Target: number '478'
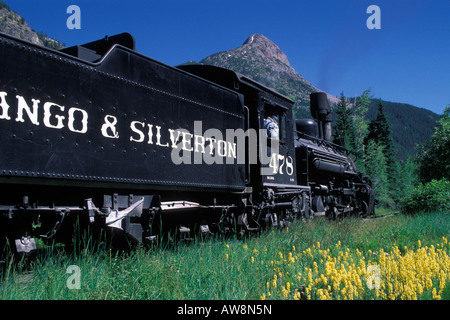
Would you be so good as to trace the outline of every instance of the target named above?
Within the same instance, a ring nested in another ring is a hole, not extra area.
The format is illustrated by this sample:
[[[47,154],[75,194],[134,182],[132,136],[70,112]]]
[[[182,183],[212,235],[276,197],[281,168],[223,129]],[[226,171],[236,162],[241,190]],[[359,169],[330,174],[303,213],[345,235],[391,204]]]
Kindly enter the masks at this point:
[[[270,160],[269,167],[273,169],[273,174],[283,174],[285,173],[289,175],[293,175],[294,169],[293,163],[293,159],[291,156],[287,156],[287,157],[283,155],[275,153],[273,153]]]

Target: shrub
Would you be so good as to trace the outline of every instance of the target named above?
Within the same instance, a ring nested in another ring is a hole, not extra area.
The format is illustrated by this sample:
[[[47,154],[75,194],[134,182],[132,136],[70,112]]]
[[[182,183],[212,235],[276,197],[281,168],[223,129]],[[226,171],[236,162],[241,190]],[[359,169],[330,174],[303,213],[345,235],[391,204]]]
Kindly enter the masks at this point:
[[[422,211],[428,212],[431,211],[450,211],[450,183],[447,179],[436,180],[435,179],[425,184],[421,184],[413,190],[409,198],[404,201],[402,205],[402,213],[410,214]]]

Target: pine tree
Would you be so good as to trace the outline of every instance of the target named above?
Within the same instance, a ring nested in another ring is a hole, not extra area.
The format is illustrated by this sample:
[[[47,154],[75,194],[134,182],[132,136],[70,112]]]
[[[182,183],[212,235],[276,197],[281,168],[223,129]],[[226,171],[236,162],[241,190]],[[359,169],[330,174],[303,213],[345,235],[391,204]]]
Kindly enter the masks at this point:
[[[365,141],[374,141],[383,147],[383,152],[386,162],[386,170],[388,181],[387,189],[388,187],[389,197],[394,201],[388,206],[395,206],[395,204],[400,202],[402,190],[401,177],[402,172],[400,164],[396,161],[395,150],[389,123],[384,111],[383,103],[380,100],[376,120],[369,125],[369,132]]]
[[[402,163],[398,162],[399,169],[398,176],[399,189],[397,195],[397,199],[394,199],[394,201],[402,201],[406,198],[410,196],[413,190],[418,184],[418,178],[416,173],[417,171],[417,165],[411,157],[409,157]]]
[[[366,146],[365,151],[366,155],[365,159],[366,171],[367,175],[371,178],[375,191],[376,197],[379,201],[380,205],[385,207],[392,205],[392,199],[389,191],[388,184],[388,180],[386,158],[383,150],[383,146],[371,139]]]
[[[356,147],[355,140],[355,132],[353,123],[351,115],[352,115],[352,109],[348,108],[348,104],[343,92],[342,91],[341,96],[336,109],[337,119],[334,127],[335,129],[335,139],[339,141],[344,147],[351,151],[355,151]]]
[[[354,107],[354,110],[352,114],[352,118],[354,126],[355,134],[355,150],[356,158],[355,162],[359,170],[366,173],[366,166],[364,162],[365,148],[365,142],[368,132],[368,127],[367,112],[371,101],[370,94],[370,89],[366,89],[363,93],[359,100]]]
[[[393,166],[395,162],[395,149],[390,128],[390,125],[386,116],[384,112],[384,108],[381,100],[378,106],[378,111],[376,119],[374,122],[370,123],[368,133],[366,140],[373,140],[380,144],[384,147],[384,152],[387,162],[388,160],[389,173],[393,173],[394,169]]]

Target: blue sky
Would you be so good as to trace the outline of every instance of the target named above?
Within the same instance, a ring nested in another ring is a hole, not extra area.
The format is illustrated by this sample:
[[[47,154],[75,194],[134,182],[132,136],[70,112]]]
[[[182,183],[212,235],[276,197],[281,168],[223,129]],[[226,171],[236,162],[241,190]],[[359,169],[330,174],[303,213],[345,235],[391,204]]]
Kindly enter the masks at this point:
[[[360,95],[365,89],[371,89],[373,97],[389,101],[408,103],[441,114],[450,102],[450,0],[308,0],[304,1],[268,0],[128,0],[100,0],[3,0],[15,11],[24,17],[33,29],[44,32],[69,46],[96,40],[105,36],[125,32],[131,33],[135,38],[138,51],[146,55],[170,65],[177,65],[192,59],[198,61],[213,53],[238,47],[252,34],[261,33],[276,43],[287,56],[292,67],[307,80],[317,87],[337,96],[343,91],[346,96]],[[77,4],[81,10],[81,30],[69,30],[65,24],[70,15],[66,13],[67,6]],[[365,12],[370,5],[378,5],[381,12],[381,29],[369,30],[365,24],[370,15]]]

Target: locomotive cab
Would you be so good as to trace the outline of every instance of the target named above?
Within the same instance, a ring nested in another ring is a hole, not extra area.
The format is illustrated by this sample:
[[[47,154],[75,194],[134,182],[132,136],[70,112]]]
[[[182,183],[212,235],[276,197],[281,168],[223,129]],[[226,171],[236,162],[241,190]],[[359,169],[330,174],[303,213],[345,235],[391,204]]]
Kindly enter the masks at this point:
[[[241,74],[222,68],[205,65],[183,65],[178,68],[243,94],[245,106],[248,110],[248,129],[247,134],[248,138],[247,153],[249,176],[248,186],[253,189],[253,201],[260,204],[261,211],[259,215],[266,216],[265,221],[272,224],[277,224],[291,213],[300,214],[309,213],[307,195],[309,187],[298,183],[296,174],[297,166],[294,143],[295,138],[293,128],[295,124],[292,111],[294,101],[263,85]],[[270,133],[274,126],[278,130],[275,137]]]
[[[292,129],[294,121],[292,114],[292,108],[294,104],[292,100],[253,80],[227,69],[205,65],[183,65],[178,68],[225,87],[236,91],[242,94],[244,98],[244,104],[248,111],[248,127],[247,134],[249,138],[247,150],[250,167],[250,180],[253,188],[256,184],[272,183],[287,185],[296,185],[295,169],[294,140]],[[272,136],[270,132],[276,126],[276,136]],[[270,128],[265,125],[271,120]]]

